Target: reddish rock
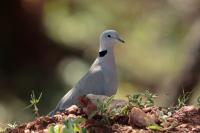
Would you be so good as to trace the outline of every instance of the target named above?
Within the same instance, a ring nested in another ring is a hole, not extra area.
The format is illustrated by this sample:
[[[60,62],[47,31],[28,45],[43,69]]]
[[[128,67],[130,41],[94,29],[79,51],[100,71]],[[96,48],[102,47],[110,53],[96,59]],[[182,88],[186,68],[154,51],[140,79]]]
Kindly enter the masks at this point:
[[[136,126],[140,128],[144,128],[150,125],[155,124],[155,117],[151,115],[144,113],[145,112],[140,109],[135,107],[133,107],[129,115],[129,120],[130,124],[132,127]]]
[[[73,105],[68,108],[64,110],[70,114],[74,114],[79,110],[78,106],[74,105]]]
[[[200,125],[200,109],[198,109],[193,106],[185,106],[175,112],[173,115],[173,117],[177,119],[179,122],[184,123],[191,123],[195,124]]]

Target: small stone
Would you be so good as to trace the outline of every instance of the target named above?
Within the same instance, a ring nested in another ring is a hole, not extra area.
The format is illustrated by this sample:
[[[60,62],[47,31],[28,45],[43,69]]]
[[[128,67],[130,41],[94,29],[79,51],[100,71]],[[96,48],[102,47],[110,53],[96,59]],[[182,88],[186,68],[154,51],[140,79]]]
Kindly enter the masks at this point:
[[[199,126],[192,128],[192,131],[195,133],[196,133],[200,132],[200,128],[197,127]]]
[[[143,108],[143,111],[146,113],[151,111],[153,109],[150,107],[145,107],[147,108]]]
[[[167,128],[172,124],[168,122],[163,122],[165,123],[161,123],[161,126],[165,128]]]
[[[79,109],[78,106],[74,105],[71,106],[64,111],[66,111],[70,114],[75,114],[78,110]]]
[[[77,116],[73,114],[69,114],[66,119],[75,119]]]
[[[63,116],[59,114],[55,114],[57,115],[54,115],[54,119],[55,117],[57,121],[59,121],[63,119]]]
[[[33,125],[33,123],[31,122],[27,124],[26,127],[26,128],[30,129]]]
[[[187,124],[182,124],[177,127],[181,128],[185,128],[189,125]]]
[[[93,112],[96,111],[97,107],[94,103],[90,102],[89,104],[88,102],[86,109],[84,109],[84,112],[88,115],[89,115]]]
[[[189,106],[184,106],[183,109],[185,112],[190,112],[196,109],[195,106],[191,105]]]
[[[167,121],[171,123],[174,122],[174,118],[170,117],[166,119],[168,120]]]
[[[29,129],[25,129],[24,132],[25,133],[31,133]]]
[[[43,133],[48,133],[48,129],[43,129]]]
[[[140,128],[144,128],[150,125],[155,124],[155,117],[149,114],[145,114],[144,111],[141,110],[141,109],[134,107],[133,107],[129,115],[129,121],[132,127],[136,126]]]

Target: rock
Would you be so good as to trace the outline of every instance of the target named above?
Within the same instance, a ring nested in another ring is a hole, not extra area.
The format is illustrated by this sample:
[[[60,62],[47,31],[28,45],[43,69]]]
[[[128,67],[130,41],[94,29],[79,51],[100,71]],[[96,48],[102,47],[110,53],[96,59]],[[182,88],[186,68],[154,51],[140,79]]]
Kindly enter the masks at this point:
[[[48,133],[48,129],[43,129],[43,133]]]
[[[199,125],[194,128],[192,128],[192,131],[195,133],[196,133],[200,132],[200,125]]]
[[[131,111],[129,115],[129,122],[132,127],[136,126],[140,128],[144,128],[150,125],[155,124],[155,116],[149,114],[145,114],[144,111],[141,110],[141,109],[134,107],[131,109]]]
[[[97,107],[94,103],[91,102],[87,104],[86,108],[84,108],[84,112],[89,116],[92,112],[96,111]]]
[[[108,126],[99,121],[98,121],[91,119],[92,120],[87,120],[84,124],[83,126],[87,129],[87,133],[111,133],[111,128]]]
[[[171,117],[169,117],[168,116],[167,121],[171,123],[175,121],[175,119]]]
[[[29,129],[25,129],[24,132],[25,133],[31,133]]]
[[[185,106],[176,111],[175,112],[172,116],[174,117],[172,118],[176,118],[179,122],[184,123],[191,123],[195,124],[200,125],[200,113],[199,109],[195,108],[192,104],[192,106]]]
[[[63,120],[63,116],[61,114],[57,114],[53,116],[57,121],[59,121]]]
[[[33,122],[31,122],[27,124],[26,127],[28,129],[29,129],[33,126]]]
[[[149,130],[143,129],[134,129],[130,126],[123,125],[119,124],[116,124],[112,125],[112,133],[153,133]]]
[[[188,126],[188,124],[182,124],[177,127],[181,128],[187,128]]]
[[[78,110],[79,109],[78,106],[74,105],[71,106],[64,111],[68,112],[70,114],[75,114]]]
[[[77,118],[77,116],[73,114],[69,114],[66,119],[73,119]]]
[[[186,106],[182,107],[184,113],[185,112],[191,112],[196,110],[195,106],[191,105],[190,106]]]
[[[152,107],[147,107],[143,108],[143,111],[146,113],[152,111]]]

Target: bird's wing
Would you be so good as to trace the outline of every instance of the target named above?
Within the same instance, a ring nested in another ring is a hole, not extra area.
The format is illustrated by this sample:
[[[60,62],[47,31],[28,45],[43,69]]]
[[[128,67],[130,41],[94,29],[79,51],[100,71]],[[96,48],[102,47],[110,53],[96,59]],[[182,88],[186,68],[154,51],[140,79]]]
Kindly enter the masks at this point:
[[[106,86],[105,77],[101,68],[95,69],[91,70],[79,81],[75,87],[83,94],[97,94],[101,95],[102,94],[103,96],[104,92]]]
[[[76,85],[62,98],[57,107],[60,110],[64,109],[68,107],[73,104],[79,104],[79,103],[78,99],[80,95],[81,96],[88,94],[104,95],[105,85],[105,78],[104,76],[101,68],[97,69],[90,70],[84,77],[82,77]]]

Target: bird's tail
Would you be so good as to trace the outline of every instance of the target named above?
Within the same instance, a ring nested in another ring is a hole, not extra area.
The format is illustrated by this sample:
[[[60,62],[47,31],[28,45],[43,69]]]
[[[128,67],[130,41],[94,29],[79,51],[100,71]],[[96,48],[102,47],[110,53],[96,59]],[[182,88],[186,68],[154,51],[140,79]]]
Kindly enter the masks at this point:
[[[55,116],[54,115],[57,111],[57,109],[56,109],[52,110],[52,111],[48,113],[48,116],[53,117],[51,116]]]

